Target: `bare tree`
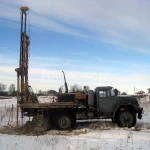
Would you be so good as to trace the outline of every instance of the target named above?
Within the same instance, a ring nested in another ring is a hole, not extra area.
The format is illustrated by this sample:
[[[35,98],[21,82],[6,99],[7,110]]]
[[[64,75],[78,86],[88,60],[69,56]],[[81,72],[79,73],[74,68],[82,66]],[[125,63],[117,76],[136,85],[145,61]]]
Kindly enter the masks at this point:
[[[90,91],[90,87],[88,86],[84,86],[84,90],[88,91],[89,89]]]
[[[3,92],[5,91],[7,86],[5,84],[1,83],[0,84],[0,91]]]
[[[42,94],[43,93],[42,90],[38,90],[38,94]]]
[[[82,86],[80,86],[76,84],[74,84],[74,85],[70,87],[70,92],[76,93],[77,92],[82,92],[83,91],[81,87]]]
[[[15,84],[11,84],[9,87],[9,94],[15,94]]]
[[[57,92],[54,90],[48,90],[47,93],[48,95],[53,96],[57,96]]]
[[[121,95],[127,95],[127,93],[126,92],[122,92]]]
[[[139,90],[139,91],[134,94],[144,94],[145,92],[141,90]]]
[[[63,86],[60,86],[59,90],[58,88],[59,93],[62,93],[64,89]]]

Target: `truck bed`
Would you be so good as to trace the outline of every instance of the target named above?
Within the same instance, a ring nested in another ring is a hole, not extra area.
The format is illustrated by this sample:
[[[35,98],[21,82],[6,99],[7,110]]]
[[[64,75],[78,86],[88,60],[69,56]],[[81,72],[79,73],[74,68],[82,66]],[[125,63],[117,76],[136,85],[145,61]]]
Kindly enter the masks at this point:
[[[51,102],[49,103],[33,103],[19,104],[18,106],[22,108],[86,108],[86,106],[84,105],[72,102]]]

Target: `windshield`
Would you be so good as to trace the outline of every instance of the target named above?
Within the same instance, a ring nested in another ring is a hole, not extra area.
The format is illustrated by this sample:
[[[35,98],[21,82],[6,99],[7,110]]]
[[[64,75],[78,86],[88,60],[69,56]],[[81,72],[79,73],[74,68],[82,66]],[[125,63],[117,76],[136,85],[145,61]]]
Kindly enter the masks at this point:
[[[99,97],[106,97],[106,91],[99,91]]]

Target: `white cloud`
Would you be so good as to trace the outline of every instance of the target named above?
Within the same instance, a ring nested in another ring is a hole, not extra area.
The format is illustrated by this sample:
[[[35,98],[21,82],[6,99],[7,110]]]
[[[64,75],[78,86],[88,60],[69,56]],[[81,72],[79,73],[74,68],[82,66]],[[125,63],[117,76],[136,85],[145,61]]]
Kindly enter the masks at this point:
[[[123,1],[117,0],[100,0],[102,1],[94,0],[62,0],[64,1],[58,0],[13,0],[15,1],[9,0],[1,0],[0,13],[0,17],[2,17],[11,20],[15,20],[19,21],[19,7],[23,5],[28,5],[31,11],[30,17],[32,25],[40,27],[62,33],[79,36],[86,38],[98,39],[110,43],[121,46],[121,47],[138,51],[146,53],[150,53],[149,48],[150,44],[149,39],[150,32],[149,27],[150,22],[149,15],[150,11],[149,6],[150,8],[150,2],[147,0],[143,1],[139,0],[133,1],[135,0],[121,0]]]
[[[63,79],[62,70],[65,71],[68,84],[70,86],[74,84],[78,84],[82,86],[89,85],[93,90],[97,86],[103,86],[110,85],[116,87],[122,91],[127,91],[133,94],[133,85],[138,89],[142,89],[146,91],[147,88],[149,88],[149,83],[150,75],[145,73],[144,76],[144,70],[149,70],[150,66],[141,62],[135,63],[131,61],[126,62],[115,60],[112,61],[95,58],[95,63],[100,65],[90,65],[90,63],[81,60],[75,59],[74,60],[54,57],[46,57],[32,56],[29,61],[29,84],[33,85],[34,90],[37,89],[47,90],[52,88],[56,90],[64,83]],[[7,54],[3,54],[0,58],[0,82],[9,85],[13,83],[16,83],[17,79],[17,75],[14,69],[18,67],[18,56],[10,58],[10,55],[8,58]],[[118,67],[120,67],[118,71]]]

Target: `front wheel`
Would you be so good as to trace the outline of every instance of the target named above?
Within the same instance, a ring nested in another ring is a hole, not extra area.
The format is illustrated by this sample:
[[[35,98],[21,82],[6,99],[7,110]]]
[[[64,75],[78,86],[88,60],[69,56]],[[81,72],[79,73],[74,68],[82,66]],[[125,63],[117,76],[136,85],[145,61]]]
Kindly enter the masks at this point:
[[[119,127],[126,127],[130,128],[134,126],[136,123],[136,114],[130,111],[126,110],[124,111],[120,111],[117,117],[117,123]]]

